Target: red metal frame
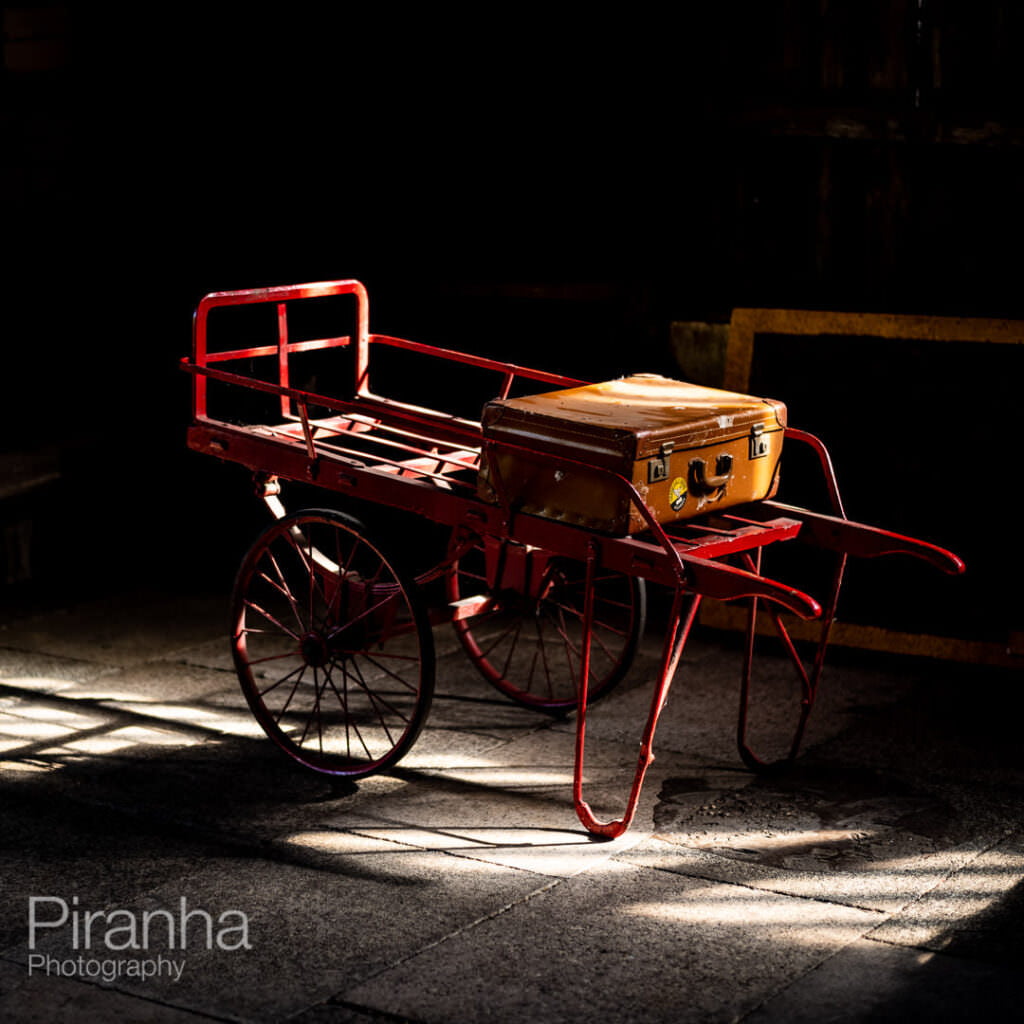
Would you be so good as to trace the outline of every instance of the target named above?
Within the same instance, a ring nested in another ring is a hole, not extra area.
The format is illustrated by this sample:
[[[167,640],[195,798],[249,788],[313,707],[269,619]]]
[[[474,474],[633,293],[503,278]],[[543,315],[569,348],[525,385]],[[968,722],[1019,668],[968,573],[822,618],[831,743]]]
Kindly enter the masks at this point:
[[[371,346],[383,345],[474,368],[498,375],[491,397],[507,397],[518,378],[558,388],[585,383],[574,378],[370,332],[367,290],[357,281],[349,280],[208,294],[196,310],[192,358],[182,365],[193,377],[193,421],[188,434],[189,447],[247,467],[259,477],[268,505],[278,518],[284,514],[275,478],[315,483],[324,489],[401,509],[453,528],[453,541],[443,558],[420,581],[441,577],[475,536],[496,545],[514,541],[512,570],[529,591],[531,561],[558,555],[584,563],[589,586],[598,570],[610,570],[670,587],[674,594],[660,668],[642,737],[639,758],[623,816],[599,822],[582,796],[588,693],[584,682],[579,697],[573,795],[579,819],[592,834],[616,837],[630,826],[649,764],[657,722],[701,600],[750,600],[737,735],[740,756],[752,769],[766,766],[746,742],[755,627],[762,602],[767,606],[778,636],[793,660],[802,688],[801,710],[788,757],[796,757],[816,695],[847,558],[902,553],[922,558],[949,574],[964,571],[958,557],[933,545],[847,520],[830,458],[822,442],[806,432],[787,428],[785,441],[808,445],[817,457],[828,491],[832,514],[821,514],[769,501],[730,510],[727,514],[665,526],[658,522],[629,479],[603,470],[645,519],[647,532],[626,537],[604,536],[544,518],[519,513],[504,492],[496,459],[490,463],[497,504],[489,504],[477,497],[474,473],[489,448],[478,423],[376,394],[370,387]],[[310,393],[290,386],[289,358],[294,353],[353,346],[349,335],[302,341],[290,340],[287,309],[291,301],[352,294],[356,302],[354,378],[350,398]],[[798,540],[837,554],[833,578],[824,602],[761,573],[761,555],[766,546]],[[211,353],[207,339],[209,313],[217,307],[276,303],[278,342]],[[210,417],[206,398],[211,381],[222,387],[278,396],[281,422],[239,425]],[[821,620],[820,639],[809,669],[803,664],[780,612]],[[217,366],[259,359],[275,359],[277,384]],[[589,679],[593,608],[588,596],[583,617],[581,682]],[[479,612],[487,602],[470,600],[448,610],[448,618],[466,618]],[[570,458],[539,455],[553,464],[580,465]],[[310,406],[329,410],[330,416],[311,418]]]

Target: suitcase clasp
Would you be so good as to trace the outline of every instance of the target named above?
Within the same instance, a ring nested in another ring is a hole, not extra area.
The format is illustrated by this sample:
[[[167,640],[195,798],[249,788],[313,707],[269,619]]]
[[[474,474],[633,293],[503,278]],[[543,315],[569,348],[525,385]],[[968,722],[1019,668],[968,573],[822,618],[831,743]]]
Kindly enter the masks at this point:
[[[664,442],[660,447],[658,456],[652,457],[648,463],[648,484],[653,483],[667,479],[669,475],[669,466],[671,453],[674,447],[674,442]]]
[[[749,451],[748,456],[751,460],[766,456],[769,450],[768,438],[764,436],[764,424],[758,423],[752,425],[749,438]]]

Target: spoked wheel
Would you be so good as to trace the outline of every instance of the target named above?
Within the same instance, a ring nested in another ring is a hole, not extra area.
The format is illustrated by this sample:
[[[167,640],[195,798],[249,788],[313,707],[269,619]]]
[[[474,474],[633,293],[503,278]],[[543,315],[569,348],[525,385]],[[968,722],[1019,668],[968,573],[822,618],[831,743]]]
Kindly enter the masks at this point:
[[[454,564],[447,580],[449,601],[471,604],[474,597],[481,598],[479,614],[455,619],[454,626],[461,643],[482,675],[509,698],[530,708],[558,714],[576,709],[582,653],[581,645],[585,590],[584,564],[488,537],[470,548]],[[606,694],[623,678],[631,663],[644,626],[647,594],[642,580],[601,569],[595,578],[593,640],[588,687],[588,704]]]
[[[236,580],[232,606],[232,637],[235,666],[249,706],[263,729],[279,748],[302,765],[327,774],[360,777],[393,765],[410,749],[424,723],[434,688],[434,642],[419,592],[367,537],[359,521],[330,510],[305,510],[286,516],[268,527],[245,556]]]

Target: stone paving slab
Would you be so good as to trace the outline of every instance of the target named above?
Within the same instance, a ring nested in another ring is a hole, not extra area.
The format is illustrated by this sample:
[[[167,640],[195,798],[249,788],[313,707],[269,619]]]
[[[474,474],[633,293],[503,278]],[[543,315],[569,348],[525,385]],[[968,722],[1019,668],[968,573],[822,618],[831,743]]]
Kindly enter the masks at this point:
[[[226,621],[227,614],[225,610],[222,632],[213,638],[191,646],[181,651],[177,655],[183,663],[198,667],[219,670],[234,676],[234,666]],[[216,624],[211,622],[211,629]]]
[[[499,916],[490,918],[364,983],[344,989],[341,999],[420,1020],[473,1023],[499,1020],[657,1022],[736,1020],[776,992],[781,978],[806,972],[877,924],[875,913],[690,879],[612,861],[538,893]],[[457,963],[462,982],[455,988],[446,981],[452,963]]]
[[[160,658],[122,668],[110,669],[97,679],[94,687],[80,687],[75,695],[80,699],[87,700],[155,702],[169,701],[177,704],[202,706],[227,704],[240,709],[246,705],[234,672],[219,671],[189,664],[183,661]]]
[[[641,827],[630,831],[627,836],[611,842],[592,838],[580,826],[570,802],[521,797],[510,799],[480,797],[473,802],[460,795],[445,797],[435,792],[429,799],[416,801],[414,805],[386,800],[361,804],[354,813],[337,815],[332,820],[320,822],[319,829],[390,838],[491,863],[559,876],[573,875],[635,843],[645,834]]]
[[[0,832],[0,954],[24,949],[28,940],[28,902],[31,897],[59,896],[70,902],[75,895],[102,906],[134,898],[140,893],[187,876],[200,867],[205,857],[223,852],[224,846],[200,837],[128,817],[114,809],[79,804],[71,795],[55,792],[51,786],[37,785],[34,779],[19,785],[4,781],[3,828]]]
[[[980,839],[974,844],[928,858],[894,863],[872,871],[833,871],[827,869],[796,871],[770,867],[723,855],[713,851],[689,848],[651,836],[624,857],[633,863],[685,875],[752,887],[788,895],[833,901],[847,905],[893,914],[903,911],[916,898],[926,895],[950,873],[967,870],[984,852],[986,840]]]
[[[969,861],[937,879],[927,891],[920,894],[902,910],[880,925],[872,937],[880,941],[935,951],[942,950],[954,944],[959,935],[976,927],[989,911],[1012,891],[1024,889],[1024,833],[1018,831],[981,852]],[[908,873],[913,874],[920,868],[915,860],[905,865]]]
[[[699,776],[668,777],[655,813],[655,836],[633,853],[645,863],[663,869],[804,896],[827,899],[898,914],[912,899],[928,894],[953,873],[970,871],[1021,817],[1021,801],[982,791],[958,789],[921,779],[913,786],[905,780],[852,767],[820,763],[806,765],[787,776],[756,780],[741,788],[701,788]],[[1012,876],[1015,855],[1008,851],[1003,857],[1003,876]],[[1011,887],[1016,877],[1003,877],[1004,889]]]
[[[381,775],[362,780],[356,785],[304,772],[284,758],[263,739],[252,741],[231,737],[216,740],[147,726],[129,726],[106,732],[99,738],[118,747],[92,747],[96,739],[55,741],[28,759],[0,761],[0,784],[34,794],[41,803],[70,792],[82,805],[109,807],[138,819],[160,822],[166,826],[255,843],[266,842],[287,831],[310,827],[312,822],[409,785],[404,779]]]
[[[23,964],[0,959],[0,1018],[15,1024],[80,1024],[84,1022],[107,1022],[122,1021],[134,1024],[196,1024],[217,1019],[204,1014],[187,1011],[145,998],[103,988],[93,983],[45,975],[38,972],[30,975]]]
[[[174,965],[148,978],[119,977],[106,984],[120,992],[229,1020],[276,1021],[321,1002],[342,989],[374,975],[449,937],[470,922],[504,910],[547,884],[543,877],[467,859],[363,839],[332,859],[330,871],[264,859],[218,856],[193,865],[186,878],[147,889],[143,894],[114,902],[89,899],[89,909],[126,912],[116,919],[119,927],[134,927],[141,936],[145,913],[152,923],[146,950],[132,955],[111,951],[102,918],[87,957],[102,960],[160,959]],[[77,938],[67,925],[38,940],[35,955],[58,964],[82,956],[83,930]],[[7,957],[26,964],[32,954],[26,949],[7,950]]]
[[[184,650],[224,633],[225,614],[220,599],[141,592],[133,595],[118,595],[86,602],[27,619],[11,621],[0,626],[0,645],[26,651],[44,652],[52,656],[78,659],[93,663],[120,666],[165,657],[178,650]]]
[[[939,1024],[980,1020],[1014,1021],[1020,1019],[1020,966],[1011,968],[862,939],[854,942],[771,998],[744,1019],[747,1024],[819,1024],[824,1021],[846,1024],[857,1022],[891,1022],[897,1024],[919,1020]]]
[[[58,693],[71,687],[100,677],[106,672],[111,671],[110,667],[97,664],[93,661],[76,659],[53,655],[44,651],[29,651],[3,646],[8,636],[0,631],[0,686],[10,686],[19,690],[43,693]]]

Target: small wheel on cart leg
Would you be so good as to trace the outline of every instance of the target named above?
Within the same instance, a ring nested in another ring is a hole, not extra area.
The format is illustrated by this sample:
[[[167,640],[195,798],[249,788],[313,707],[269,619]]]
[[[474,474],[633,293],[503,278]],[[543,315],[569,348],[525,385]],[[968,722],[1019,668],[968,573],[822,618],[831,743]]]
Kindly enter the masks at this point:
[[[235,666],[247,701],[260,726],[281,750],[304,766],[333,776],[360,777],[393,765],[411,748],[424,723],[434,689],[434,645],[423,602],[417,589],[366,536],[365,528],[356,520],[331,510],[303,510],[276,521],[262,533],[241,563],[232,598],[232,643]]]
[[[472,547],[454,563],[447,580],[449,602],[457,602],[483,595],[487,600],[480,614],[452,622],[459,640],[481,675],[510,699],[536,710],[562,715],[577,708],[585,591],[585,566],[581,563],[489,538]],[[646,592],[643,580],[607,570],[598,570],[594,585],[594,624],[588,690],[588,704],[605,695],[623,679],[631,664],[645,624]]]

